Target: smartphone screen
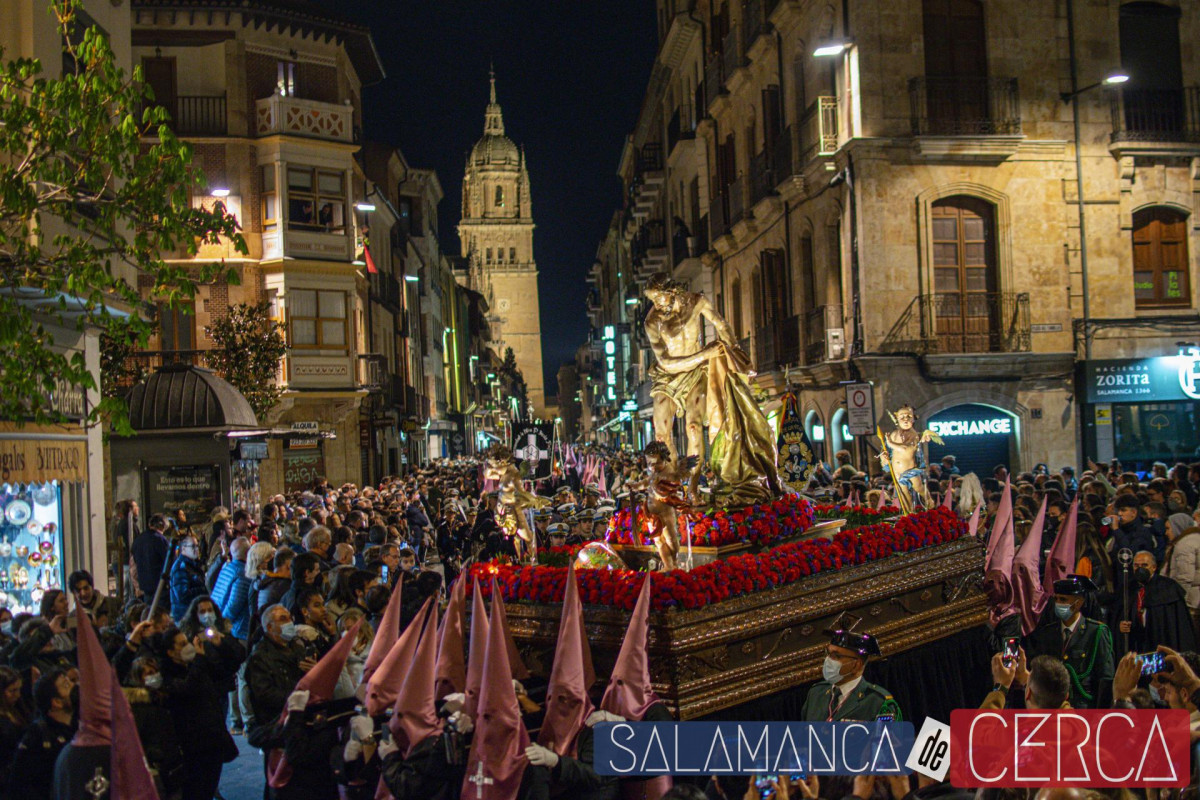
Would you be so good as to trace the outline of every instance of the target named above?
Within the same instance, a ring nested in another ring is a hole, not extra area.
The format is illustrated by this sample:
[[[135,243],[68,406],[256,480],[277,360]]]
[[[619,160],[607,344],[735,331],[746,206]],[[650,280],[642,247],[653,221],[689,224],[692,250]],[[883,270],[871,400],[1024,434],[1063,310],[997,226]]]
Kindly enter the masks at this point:
[[[1153,675],[1164,671],[1164,665],[1163,654],[1159,652],[1149,652],[1138,655],[1138,659],[1141,666],[1141,675],[1146,676]]]
[[[774,781],[769,777],[760,777],[755,780],[755,786],[759,793],[760,798],[766,799],[774,795],[775,791],[774,786]]]
[[[1014,661],[1019,655],[1019,640],[1016,638],[1008,638],[1005,643],[1002,659],[1006,666],[1011,666]]]
[[[381,568],[381,572],[380,577],[382,581],[386,582],[389,578],[389,568],[385,563]]]

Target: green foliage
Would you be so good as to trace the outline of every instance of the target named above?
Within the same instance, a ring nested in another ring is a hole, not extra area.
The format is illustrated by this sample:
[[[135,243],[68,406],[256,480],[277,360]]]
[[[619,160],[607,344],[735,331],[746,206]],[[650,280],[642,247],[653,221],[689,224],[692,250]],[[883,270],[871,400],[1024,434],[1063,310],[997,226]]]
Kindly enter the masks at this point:
[[[60,76],[45,74],[40,61],[24,58],[10,59],[0,50],[0,376],[0,418],[62,422],[46,398],[59,380],[86,388],[97,388],[81,353],[68,356],[60,352],[74,342],[56,340],[48,326],[103,331],[110,354],[145,348],[153,323],[139,312],[144,307],[138,284],[148,285],[151,300],[174,307],[194,296],[197,285],[221,276],[236,283],[236,272],[222,264],[170,264],[164,258],[196,255],[200,245],[231,241],[238,252],[247,252],[235,219],[219,205],[211,211],[191,206],[190,193],[203,188],[203,176],[192,164],[192,148],[170,132],[165,111],[153,105],[139,67],[129,76],[117,64],[107,39],[94,27],[79,34],[73,17],[80,0],[52,0],[49,5],[64,43],[64,63],[75,66]],[[92,413],[93,420],[106,415],[117,433],[131,433],[122,400],[110,394]]]
[[[282,325],[271,318],[268,304],[264,301],[255,305],[239,304],[230,308],[228,314],[211,325],[208,331],[217,348],[206,353],[207,363],[222,377],[237,388],[246,397],[260,422],[274,406],[283,392],[275,381],[280,362],[287,351]]]

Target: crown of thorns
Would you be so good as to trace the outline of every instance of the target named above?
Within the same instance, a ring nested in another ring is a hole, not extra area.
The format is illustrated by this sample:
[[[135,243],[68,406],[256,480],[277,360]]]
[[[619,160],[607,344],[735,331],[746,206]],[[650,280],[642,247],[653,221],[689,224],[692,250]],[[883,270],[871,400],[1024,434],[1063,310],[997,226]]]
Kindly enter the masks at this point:
[[[687,287],[680,282],[672,278],[666,272],[655,273],[645,290],[647,292],[655,291],[662,292],[682,292],[687,291]]]

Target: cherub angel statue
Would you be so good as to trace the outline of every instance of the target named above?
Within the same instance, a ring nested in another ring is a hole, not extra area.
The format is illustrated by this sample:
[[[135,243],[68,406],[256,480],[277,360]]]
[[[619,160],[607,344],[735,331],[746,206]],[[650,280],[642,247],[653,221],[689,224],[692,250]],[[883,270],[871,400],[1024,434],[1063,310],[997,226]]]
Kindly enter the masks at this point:
[[[525,512],[545,507],[548,501],[526,491],[522,486],[522,478],[514,463],[512,452],[506,445],[496,444],[491,447],[486,456],[484,466],[484,477],[497,482],[498,499],[497,512],[497,523],[512,537],[519,556],[524,559],[527,555],[531,562],[536,563],[536,542]]]
[[[677,555],[680,547],[679,514],[691,509],[684,481],[695,467],[696,456],[686,457],[680,462],[673,461],[667,444],[655,440],[647,445],[643,452],[648,467],[644,482],[646,493],[646,510],[656,521],[657,538],[656,545],[662,570],[667,571],[677,568]]]
[[[943,445],[942,439],[930,429],[919,434],[914,430],[915,412],[911,406],[905,405],[890,416],[897,427],[885,436],[877,426],[877,432],[882,448],[879,457],[882,466],[889,470],[902,510],[909,514],[916,508],[918,501],[923,508],[930,508],[933,504],[925,481],[926,458],[923,445],[930,441]]]

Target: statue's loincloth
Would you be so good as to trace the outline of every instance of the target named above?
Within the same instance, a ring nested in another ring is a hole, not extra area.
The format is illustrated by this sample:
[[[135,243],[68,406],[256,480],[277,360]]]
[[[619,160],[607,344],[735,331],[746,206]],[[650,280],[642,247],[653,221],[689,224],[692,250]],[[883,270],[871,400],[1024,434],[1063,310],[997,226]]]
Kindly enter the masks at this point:
[[[708,364],[706,360],[702,365],[689,371],[681,373],[671,373],[664,370],[656,364],[650,370],[652,385],[650,392],[651,396],[662,396],[671,400],[675,407],[675,416],[681,417],[685,416],[687,399],[695,387],[702,382],[707,382]]]

